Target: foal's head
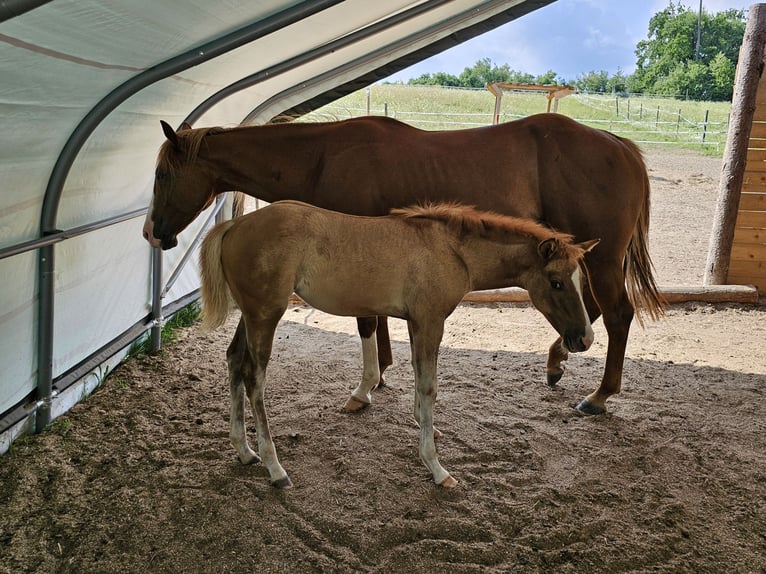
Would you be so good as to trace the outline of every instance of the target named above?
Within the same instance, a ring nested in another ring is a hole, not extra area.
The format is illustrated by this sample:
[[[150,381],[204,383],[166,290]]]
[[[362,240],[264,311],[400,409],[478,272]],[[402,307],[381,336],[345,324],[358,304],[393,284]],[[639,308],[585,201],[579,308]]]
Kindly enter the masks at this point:
[[[561,336],[565,347],[572,352],[586,351],[593,342],[594,336],[589,317],[582,298],[584,279],[582,259],[599,241],[595,240],[577,244],[572,243],[571,237],[553,233],[551,237],[542,240],[537,246],[540,266],[527,276],[525,285],[534,306],[542,313]]]
[[[528,269],[524,272],[522,280],[533,304],[547,319],[561,336],[568,350],[575,352],[587,350],[593,341],[593,332],[582,297],[583,282],[582,263],[584,255],[598,244],[598,239],[574,245],[571,235],[556,232],[532,220],[507,216],[492,212],[479,211],[470,206],[450,203],[440,203],[391,210],[393,214],[412,219],[418,218],[440,220],[461,235],[465,233],[491,238],[498,243],[516,243],[523,237],[536,250],[528,260]]]
[[[214,200],[214,176],[201,162],[195,161],[205,136],[210,133],[210,129],[202,129],[192,130],[188,124],[184,124],[177,133],[163,120],[162,127],[167,140],[160,150],[156,170],[152,203],[144,225],[144,237],[154,246],[169,249],[177,245],[177,234],[191,223]]]

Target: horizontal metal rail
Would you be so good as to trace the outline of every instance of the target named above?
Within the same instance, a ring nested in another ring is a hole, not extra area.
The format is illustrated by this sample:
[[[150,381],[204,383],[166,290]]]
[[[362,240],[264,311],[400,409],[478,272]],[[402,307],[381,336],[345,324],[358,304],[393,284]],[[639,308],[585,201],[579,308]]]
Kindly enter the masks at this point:
[[[80,226],[67,230],[60,230],[40,238],[24,242],[4,248],[0,249],[0,260],[34,250],[43,247],[52,245],[71,238],[114,225],[147,214],[148,208],[141,208],[102,220]]]

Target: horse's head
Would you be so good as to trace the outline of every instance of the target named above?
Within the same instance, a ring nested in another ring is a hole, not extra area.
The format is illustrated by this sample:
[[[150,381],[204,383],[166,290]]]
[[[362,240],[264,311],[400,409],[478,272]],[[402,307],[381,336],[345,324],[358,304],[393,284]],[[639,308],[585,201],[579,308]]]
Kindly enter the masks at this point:
[[[177,134],[166,122],[162,121],[162,129],[167,139],[160,151],[156,170],[153,197],[143,228],[143,236],[153,246],[169,249],[177,245],[177,234],[189,225],[214,200],[214,177],[199,161],[195,161],[204,133],[185,132],[192,127],[184,123]]]
[[[594,340],[594,333],[582,298],[583,280],[581,264],[583,256],[597,245],[600,240],[594,240],[578,244],[574,244],[559,237],[554,237],[540,242],[537,251],[540,258],[541,272],[530,273],[525,286],[534,306],[542,313],[561,336],[565,347],[571,352],[579,352],[587,350]]]

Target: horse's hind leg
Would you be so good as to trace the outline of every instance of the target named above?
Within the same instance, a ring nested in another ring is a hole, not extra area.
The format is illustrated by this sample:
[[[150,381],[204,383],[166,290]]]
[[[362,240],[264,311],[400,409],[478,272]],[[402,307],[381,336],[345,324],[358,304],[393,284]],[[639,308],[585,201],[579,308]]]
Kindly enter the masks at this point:
[[[275,447],[270,432],[264,401],[264,394],[266,378],[266,370],[271,354],[274,333],[280,319],[287,305],[279,309],[275,309],[270,312],[260,313],[258,318],[247,317],[245,321],[246,325],[248,346],[253,362],[253,369],[245,381],[256,424],[259,453],[265,466],[269,473],[272,485],[278,488],[284,488],[292,486],[292,482],[284,469],[279,462]]]
[[[624,284],[624,278],[621,266],[617,265],[609,269],[602,268],[602,272],[595,276],[591,276],[593,291],[596,295],[603,316],[603,320],[608,336],[608,344],[605,368],[601,383],[597,390],[586,397],[577,405],[577,409],[581,412],[589,415],[606,413],[606,400],[611,396],[620,392],[625,353],[630,327],[634,314],[634,310],[629,300]]]
[[[362,347],[363,369],[362,380],[352,393],[342,409],[348,412],[356,412],[371,404],[371,391],[380,382],[381,378],[378,357],[378,346],[376,334],[377,317],[365,317],[357,318],[358,330],[360,335]]]
[[[247,344],[244,322],[240,320],[234,336],[227,350],[227,359],[230,390],[230,440],[238,454],[240,461],[244,464],[256,463],[260,461],[259,457],[250,447],[247,441],[245,419],[245,390],[243,379],[251,378],[253,367]]]

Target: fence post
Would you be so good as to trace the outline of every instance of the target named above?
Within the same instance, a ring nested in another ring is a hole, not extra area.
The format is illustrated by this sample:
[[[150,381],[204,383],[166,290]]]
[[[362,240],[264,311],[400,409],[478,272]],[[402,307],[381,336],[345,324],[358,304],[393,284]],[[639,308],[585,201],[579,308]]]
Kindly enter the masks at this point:
[[[642,121],[643,109],[643,102],[640,103],[639,114],[639,121]]]
[[[681,109],[678,110],[677,121],[677,126],[676,133],[678,137],[680,127],[681,115]]]
[[[627,120],[630,121],[630,98],[628,98],[627,101]]]
[[[658,104],[656,118],[656,122],[655,129],[659,129],[660,108],[660,107]]]
[[[702,143],[705,143],[707,128],[708,128],[708,124],[709,110],[706,110],[705,115],[705,117],[703,127],[702,139]]]
[[[615,97],[616,109],[616,116],[619,117],[619,98],[617,97]]]

